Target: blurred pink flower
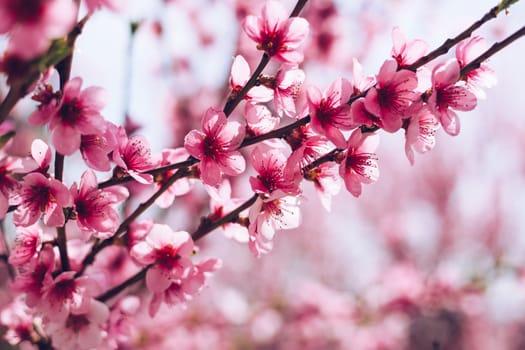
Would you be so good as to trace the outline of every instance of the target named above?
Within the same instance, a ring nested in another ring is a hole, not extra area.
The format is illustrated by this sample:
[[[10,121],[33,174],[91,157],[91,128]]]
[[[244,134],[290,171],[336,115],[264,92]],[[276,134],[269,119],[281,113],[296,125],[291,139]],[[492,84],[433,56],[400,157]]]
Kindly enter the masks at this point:
[[[477,104],[476,96],[464,86],[458,86],[457,83],[460,76],[460,68],[459,64],[454,58],[444,63],[438,64],[434,69],[432,75],[432,93],[429,97],[427,103],[430,110],[439,120],[445,131],[452,136],[459,134],[460,130],[460,124],[458,116],[452,109],[463,111],[469,111],[474,109]]]
[[[355,127],[349,114],[350,106],[347,104],[353,91],[353,87],[349,81],[343,78],[340,78],[332,83],[323,93],[316,87],[312,86],[307,89],[307,96],[312,129],[319,134],[324,135],[339,148],[344,148],[346,144],[345,137],[340,130],[350,130]]]
[[[250,68],[243,56],[237,55],[235,58],[231,68],[229,82],[231,90],[231,97],[235,97],[247,83],[251,76]],[[273,90],[262,85],[258,85],[251,88],[246,94],[244,98],[253,102],[267,102],[273,99],[274,94]]]
[[[356,129],[349,138],[347,150],[343,159],[340,165],[339,173],[344,180],[347,190],[356,197],[360,197],[362,190],[362,183],[369,184],[378,180],[379,172],[376,153],[374,153],[379,143],[379,135],[372,133],[363,134],[360,129]]]
[[[189,257],[193,251],[193,242],[190,235],[184,231],[172,231],[169,226],[161,224],[155,224],[143,241],[139,242],[132,247],[131,251],[131,255],[135,260],[144,265],[154,264],[147,272],[146,277],[146,284],[149,290],[155,293],[162,292],[167,289],[170,285],[174,281],[187,277],[193,265]]]
[[[402,118],[406,117],[406,112],[413,102],[417,100],[419,95],[413,91],[417,86],[417,80],[416,73],[403,69],[399,70],[396,61],[392,60],[387,60],[383,64],[377,77],[377,82],[376,86],[371,88],[364,99],[364,103],[367,111],[380,119],[384,130],[390,132],[395,132],[401,128],[402,124]]]
[[[85,310],[81,312],[71,312],[64,320],[49,322],[45,323],[44,328],[51,338],[55,348],[60,349],[82,350],[97,349],[101,349],[100,345],[107,334],[105,330],[107,321],[109,317],[109,309],[107,305],[97,300],[93,299]]]
[[[252,15],[247,16],[243,22],[242,26],[247,35],[257,43],[257,49],[265,51],[270,57],[274,57],[281,62],[292,63],[299,63],[303,61],[303,54],[300,48],[309,33],[309,23],[303,18],[294,17],[289,18],[284,8],[280,2],[269,0],[263,6],[261,16],[257,17]]]
[[[15,238],[15,246],[11,250],[9,257],[9,263],[15,266],[22,266],[30,262],[31,260],[40,249],[42,233],[42,231],[38,224],[27,227],[21,227],[17,228],[17,234]]]
[[[244,171],[246,166],[245,161],[241,153],[237,150],[243,141],[245,133],[243,126],[238,122],[232,121],[228,121],[224,113],[221,111],[210,108],[206,113],[202,121],[201,127],[203,131],[193,130],[186,135],[184,146],[191,156],[201,160],[201,175],[204,183],[213,186],[217,186],[220,182],[223,173],[229,175],[238,175]]]
[[[85,3],[88,9],[88,12],[92,13],[96,10],[100,9],[103,7],[105,7],[113,11],[120,11],[123,9],[127,2],[127,0],[85,0]]]
[[[28,226],[37,222],[40,217],[41,212],[43,212],[43,219],[45,224],[49,226],[60,226],[64,224],[65,220],[63,209],[72,205],[72,198],[66,186],[61,182],[52,178],[47,178],[43,175],[39,173],[32,173],[25,176],[22,184],[22,188],[20,192],[20,203],[14,213],[13,222],[18,226]]]
[[[8,0],[0,0],[0,34],[9,33],[8,51],[26,59],[30,59],[44,52],[48,47],[52,39],[55,39],[66,35],[73,26],[75,22],[77,13],[77,9],[74,2],[69,0],[34,0],[30,1]]]
[[[88,170],[83,173],[79,187],[75,182],[71,188],[71,194],[73,198],[73,205],[77,223],[81,230],[88,238],[92,235],[101,239],[105,239],[111,236],[116,230],[119,224],[120,218],[113,206],[125,200],[129,194],[126,188],[121,186],[115,186],[105,189],[98,189],[98,182],[95,174],[92,170]]]

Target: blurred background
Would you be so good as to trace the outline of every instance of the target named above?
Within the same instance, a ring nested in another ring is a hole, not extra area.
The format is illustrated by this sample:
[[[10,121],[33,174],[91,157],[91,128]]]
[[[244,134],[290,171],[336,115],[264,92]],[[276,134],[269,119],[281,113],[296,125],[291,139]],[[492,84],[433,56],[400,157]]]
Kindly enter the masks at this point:
[[[438,131],[436,148],[424,155],[417,154],[414,167],[405,158],[403,133],[390,134],[380,131],[379,164],[381,174],[378,182],[365,187],[362,196],[356,199],[343,189],[333,200],[331,213],[323,209],[311,183],[304,183],[301,199],[302,225],[296,229],[277,233],[273,252],[258,259],[251,255],[247,246],[228,239],[218,230],[199,241],[199,255],[221,258],[223,265],[200,296],[185,305],[162,309],[153,321],[144,311],[134,315],[134,336],[127,349],[419,349],[525,349],[525,136],[525,96],[523,90],[525,40],[519,40],[492,58],[489,65],[496,71],[498,82],[472,112],[459,113],[463,129],[457,138]],[[200,119],[209,107],[222,108],[227,96],[229,70],[234,56],[241,53],[254,69],[261,54],[242,31],[239,22],[248,14],[258,14],[262,0],[129,1],[120,12],[98,11],[88,22],[76,46],[72,76],[82,76],[85,86],[96,85],[107,89],[111,98],[102,115],[115,123],[123,125],[126,114],[141,128],[136,132],[147,136],[154,152],[182,146],[185,133],[200,126]],[[302,13],[311,23],[311,34],[305,50],[306,85],[312,84],[324,89],[338,77],[352,78],[352,58],[360,60],[366,75],[376,74],[384,60],[391,57],[391,28],[398,26],[408,39],[422,38],[434,49],[447,38],[457,35],[497,4],[495,0],[435,1],[424,0],[356,1],[310,0]],[[145,217],[157,217],[174,229],[192,232],[209,209],[208,196],[200,184],[191,193],[177,198],[169,210],[150,209]],[[525,4],[520,2],[475,33],[487,39],[487,46],[506,37],[524,24]],[[232,181],[233,197],[249,198],[248,173]],[[17,123],[22,125],[35,105],[28,100],[16,106]],[[67,172],[65,181],[78,181],[79,173]],[[17,142],[20,151],[29,146],[21,134]],[[288,10],[293,8],[294,1],[283,1]],[[270,65],[266,72],[273,73],[279,67]],[[453,50],[436,63],[454,55]],[[132,35],[131,23],[138,24]]]

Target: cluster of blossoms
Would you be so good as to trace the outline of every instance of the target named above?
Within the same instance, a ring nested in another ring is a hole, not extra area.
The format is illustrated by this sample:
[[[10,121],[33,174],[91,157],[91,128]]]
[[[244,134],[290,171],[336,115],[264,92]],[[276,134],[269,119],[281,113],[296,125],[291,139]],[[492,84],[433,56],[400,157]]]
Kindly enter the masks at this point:
[[[379,162],[376,152],[379,145],[379,130],[394,133],[404,129],[406,155],[413,164],[414,152],[423,153],[434,148],[436,131],[441,127],[450,135],[457,135],[461,129],[457,111],[469,111],[475,108],[483,88],[493,84],[494,72],[481,61],[474,69],[469,65],[478,58],[484,41],[476,35],[457,43],[455,58],[436,65],[430,70],[419,61],[429,53],[423,40],[407,41],[396,27],[393,32],[392,57],[384,62],[376,76],[365,76],[357,59],[353,64],[353,79],[338,78],[325,89],[306,84],[306,72],[300,67],[304,59],[304,47],[310,31],[309,22],[294,12],[291,17],[280,2],[271,0],[263,5],[260,15],[248,15],[241,24],[244,31],[264,56],[253,74],[246,59],[241,54],[234,57],[229,80],[230,93],[223,109],[213,106],[203,112],[200,128],[189,131],[184,138],[184,146],[154,153],[145,137],[105,119],[102,114],[108,96],[100,87],[83,88],[81,77],[66,79],[59,88],[53,87],[47,75],[38,82],[31,98],[39,104],[27,120],[32,127],[46,126],[50,142],[35,138],[31,146],[31,156],[21,157],[8,154],[13,126],[7,122],[0,125],[3,137],[0,152],[0,218],[12,223],[16,235],[6,261],[16,270],[11,288],[18,295],[2,314],[2,321],[8,328],[7,339],[13,344],[25,342],[41,347],[52,346],[58,349],[116,349],[130,337],[129,329],[122,325],[138,309],[118,294],[142,280],[150,296],[148,306],[149,315],[155,316],[162,305],[180,304],[190,300],[203,289],[209,276],[222,265],[217,258],[192,259],[200,253],[196,241],[219,226],[227,236],[247,245],[257,257],[272,250],[276,231],[296,228],[301,224],[300,204],[302,179],[313,182],[325,208],[330,211],[331,199],[344,186],[354,197],[362,195],[362,185],[376,182],[379,177]],[[53,50],[52,41],[72,32],[78,11],[72,0],[35,1],[31,8],[0,0],[0,33],[9,33],[9,43],[1,68],[9,74],[9,61],[15,56],[27,62]],[[211,212],[192,234],[152,220],[136,220],[153,202],[161,208],[170,208],[176,197],[186,194],[201,183],[209,195]],[[77,182],[68,185],[63,179],[64,156],[81,155],[86,167]],[[252,171],[249,182],[253,195],[246,201],[232,197],[231,180],[246,173]],[[90,0],[85,3],[89,15],[104,6],[116,11],[122,4],[118,1]],[[126,206],[133,194],[150,189],[154,193],[133,211]],[[262,71],[270,60],[277,63],[274,73],[263,75]],[[99,182],[95,172],[113,171],[108,181]],[[229,118],[239,103],[243,103],[243,112]],[[61,80],[70,75],[57,67]]]

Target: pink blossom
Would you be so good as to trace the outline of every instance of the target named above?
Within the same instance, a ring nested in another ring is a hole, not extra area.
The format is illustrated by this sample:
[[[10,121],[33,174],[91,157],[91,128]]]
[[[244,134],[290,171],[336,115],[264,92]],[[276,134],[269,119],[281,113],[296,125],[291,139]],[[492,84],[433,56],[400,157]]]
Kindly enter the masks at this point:
[[[225,178],[218,187],[206,186],[206,190],[210,196],[210,213],[209,218],[212,220],[217,220],[223,217],[238,207],[242,202],[240,199],[231,197],[232,192],[230,182]],[[221,228],[226,237],[234,239],[242,243],[248,242],[247,228],[237,223],[230,223],[223,224]]]
[[[372,75],[370,76],[366,76],[364,75],[362,66],[355,57],[353,60],[353,78],[354,94],[359,94],[373,87],[376,83],[376,77]]]
[[[477,104],[476,96],[465,87],[456,84],[460,76],[460,68],[458,63],[454,58],[444,63],[437,65],[434,69],[432,75],[432,93],[428,99],[427,103],[430,110],[439,120],[445,131],[449,134],[453,136],[457,135],[460,130],[460,124],[458,116],[452,109],[463,111],[469,111],[475,108]]]
[[[277,1],[269,0],[263,6],[261,16],[257,17],[252,15],[246,17],[242,24],[244,30],[248,36],[257,43],[257,49],[265,51],[270,57],[274,57],[281,62],[294,63],[300,63],[303,59],[303,54],[300,48],[309,33],[309,24],[305,19],[295,17],[289,18],[282,4]]]
[[[13,291],[25,294],[25,303],[30,307],[34,307],[38,305],[42,297],[44,285],[48,285],[52,279],[51,272],[53,270],[55,257],[53,249],[50,245],[45,245],[38,255],[36,259],[30,260],[28,265],[24,266],[24,270],[17,276],[12,286]]]
[[[339,172],[345,183],[347,190],[356,197],[359,197],[362,191],[362,183],[369,184],[378,180],[379,173],[376,154],[374,153],[379,143],[379,136],[374,133],[363,134],[360,129],[356,129],[351,135],[348,141],[348,146],[343,160],[340,165]]]
[[[117,128],[113,123],[106,122],[105,132],[101,134],[82,135],[81,138],[80,150],[83,158],[87,165],[94,170],[103,171],[108,171],[111,167],[110,158],[109,154],[117,147],[117,142],[116,138]]]
[[[283,153],[278,149],[265,146],[258,146],[252,151],[251,158],[251,163],[253,167],[258,174],[256,177],[253,176],[249,179],[252,190],[257,193],[269,195],[276,191],[283,193],[294,194],[298,194],[299,192],[298,181],[290,181],[289,178],[285,177],[285,172],[287,160]]]
[[[484,87],[489,88],[493,86],[497,83],[497,78],[494,70],[485,63],[480,63],[480,67],[469,72],[463,77],[467,83],[467,87],[475,94],[477,98],[486,98],[485,92],[480,88]],[[466,39],[457,44],[455,53],[458,62],[461,69],[477,58],[486,50],[484,38],[477,36],[473,36]]]
[[[299,95],[306,77],[304,71],[293,65],[284,64],[275,76],[274,97],[274,105],[278,115],[281,117],[285,115],[289,117],[296,117],[296,110],[295,101]]]
[[[190,235],[184,231],[172,231],[169,226],[160,224],[155,224],[144,240],[134,245],[131,250],[131,256],[140,263],[146,265],[154,264],[148,270],[146,276],[146,284],[149,290],[155,293],[162,292],[168,288],[173,281],[186,277],[193,265],[189,258],[193,251],[193,242]]]
[[[421,154],[425,153],[434,148],[435,142],[435,134],[439,127],[440,126],[439,121],[436,117],[425,108],[418,114],[410,119],[406,132],[405,152],[407,157],[412,165],[414,164],[414,154],[413,149],[417,152]]]
[[[34,258],[36,253],[40,250],[41,239],[42,235],[42,231],[38,224],[27,227],[21,227],[17,228],[17,234],[15,238],[15,245],[12,249],[9,256],[9,263],[15,266],[22,266],[30,262]]]
[[[149,143],[145,137],[141,135],[135,135],[128,138],[123,127],[119,127],[116,134],[118,146],[116,150],[113,153],[113,160],[119,167],[121,171],[128,174],[141,184],[151,184],[153,181],[153,175],[141,173],[153,169],[158,163],[151,153],[151,149]]]
[[[428,52],[428,43],[420,39],[414,39],[408,42],[405,37],[399,28],[395,27],[392,31],[392,42],[393,40],[392,56],[396,61],[399,67],[408,66],[414,63]]]
[[[304,176],[306,179],[314,182],[314,186],[323,206],[327,211],[331,210],[331,197],[338,194],[341,188],[341,178],[340,178],[337,164],[333,162],[328,162],[322,164],[307,172]]]
[[[48,126],[51,133],[52,142],[58,152],[64,155],[70,155],[79,149],[81,141],[81,135],[100,134],[104,134],[106,125],[100,111],[105,106],[107,98],[104,90],[99,87],[90,87],[81,91],[82,79],[78,77],[66,82],[61,99],[56,107],[54,98],[47,99],[42,103],[49,105],[46,107],[40,105],[38,110],[30,116],[29,120],[32,125],[40,125],[49,122]]]
[[[211,273],[221,267],[222,263],[219,259],[211,258],[193,266],[190,273],[184,279],[173,281],[168,288],[161,292],[154,293],[148,311],[150,316],[154,318],[160,307],[161,303],[165,303],[170,306],[176,304],[180,304],[192,299],[194,295],[200,292],[205,285],[206,279]]]
[[[20,192],[21,186],[17,180],[12,176],[14,175],[13,168],[17,167],[15,159],[7,156],[0,150],[0,219],[4,218],[10,204],[17,204],[19,200],[19,197],[18,193]]]
[[[349,81],[343,78],[340,78],[332,83],[323,93],[316,87],[312,86],[307,89],[307,96],[312,129],[316,132],[325,136],[339,148],[345,148],[346,142],[341,130],[349,130],[355,127],[349,114],[350,107],[347,103],[353,91],[353,87]]]
[[[184,176],[183,178],[179,179],[166,190],[155,202],[160,208],[167,208],[171,206],[176,196],[181,196],[189,192],[196,180]],[[180,147],[182,148],[170,149],[166,149],[161,152],[162,159],[160,163],[160,167],[173,164],[187,160],[190,154],[185,150],[187,149]],[[162,177],[158,176],[155,180],[159,188],[164,184],[166,180],[167,180],[179,170],[170,170],[163,174]]]
[[[39,173],[32,173],[25,176],[23,181],[20,195],[21,201],[14,213],[14,224],[20,226],[29,226],[37,222],[40,217],[41,212],[43,212],[43,219],[45,224],[49,226],[60,226],[64,224],[65,220],[63,209],[72,205],[72,199],[66,186],[61,182],[52,178],[47,178]]]
[[[232,176],[238,175],[245,170],[245,161],[238,149],[244,138],[245,132],[243,126],[238,122],[232,121],[228,121],[224,113],[220,111],[209,108],[202,121],[202,131],[194,130],[190,131],[186,136],[184,145],[189,154],[196,158],[201,160],[201,173],[203,182],[208,185],[215,186],[219,184],[223,173]]]
[[[273,249],[273,240],[276,230],[285,229],[292,229],[298,227],[300,223],[300,219],[299,202],[297,198],[292,196],[283,196],[282,192],[279,191],[264,199],[259,197],[250,209],[249,214],[250,225],[248,230],[249,232],[249,246],[252,253],[258,257],[262,254],[266,254]]]
[[[97,10],[103,8],[101,7],[105,7],[113,11],[120,11],[123,9],[127,2],[127,0],[85,0],[85,3],[88,9],[88,12],[92,13]]]
[[[73,1],[66,0],[42,0],[24,1],[2,0],[0,3],[0,34],[9,33],[9,39],[8,50],[12,53],[20,56],[26,59],[30,59],[44,52],[49,46],[51,39],[55,39],[66,35],[72,27],[76,18],[76,7]]]
[[[397,62],[393,60],[387,60],[383,64],[377,77],[377,85],[369,90],[364,101],[366,110],[381,120],[383,129],[389,132],[394,132],[400,129],[402,125],[402,118],[406,117],[406,113],[411,104],[418,99],[419,95],[413,91],[417,86],[417,80],[416,73],[405,69],[397,70]]]
[[[320,156],[330,151],[332,147],[329,143],[327,138],[313,132],[311,126],[308,124],[295,129],[287,136],[286,140],[292,149],[292,153],[288,158],[285,173],[288,178],[292,178],[297,174],[302,175],[303,168]]]
[[[38,309],[44,316],[48,320],[55,322],[61,322],[67,319],[69,313],[81,314],[86,312],[90,309],[90,304],[94,301],[93,296],[100,291],[94,280],[88,276],[74,277],[76,271],[67,271],[62,273],[52,280],[44,280],[44,284],[42,290],[42,298],[40,303]]]
[[[0,312],[0,321],[3,326],[7,327],[7,330],[4,335],[4,339],[10,344],[14,346],[19,345],[23,342],[31,342],[36,336],[33,326],[33,316],[31,310],[24,305],[22,298],[19,296]]]
[[[108,334],[105,330],[107,321],[109,317],[109,309],[107,305],[97,300],[92,300],[84,312],[70,312],[65,319],[57,321],[47,322],[44,328],[51,338],[54,347],[58,349],[79,350],[100,349],[103,340]]]
[[[77,222],[83,233],[89,235],[93,234],[95,237],[103,239],[107,238],[113,234],[119,225],[120,218],[113,206],[125,200],[129,195],[127,189],[121,186],[115,186],[105,189],[98,189],[98,182],[95,174],[92,170],[88,170],[83,173],[79,188],[75,182],[71,188],[74,211]]]
[[[246,130],[246,134],[253,136],[257,136],[269,132],[273,130],[279,125],[280,121],[279,117],[274,117],[270,111],[266,106],[262,105],[255,105],[249,103],[245,105],[245,118],[247,125]]]
[[[233,98],[239,93],[251,77],[250,67],[242,55],[237,55],[235,58],[231,68],[231,72],[229,81],[231,90],[231,98]],[[262,85],[252,87],[244,98],[253,102],[267,102],[273,99],[274,91]]]

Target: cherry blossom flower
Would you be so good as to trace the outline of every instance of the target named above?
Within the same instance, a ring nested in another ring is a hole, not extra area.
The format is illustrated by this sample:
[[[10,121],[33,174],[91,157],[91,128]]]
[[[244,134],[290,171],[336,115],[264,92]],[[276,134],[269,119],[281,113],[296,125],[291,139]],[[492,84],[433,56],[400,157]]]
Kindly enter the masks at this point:
[[[339,172],[345,183],[347,190],[356,197],[360,197],[362,190],[362,183],[369,184],[378,180],[379,173],[376,154],[374,153],[379,143],[379,136],[374,133],[363,134],[360,129],[356,129],[351,135],[348,141],[348,146],[344,157],[340,165]]]
[[[127,0],[85,0],[85,3],[89,12],[92,13],[97,10],[103,8],[101,7],[105,7],[113,11],[121,11],[124,7],[127,2]]]
[[[31,260],[40,249],[41,239],[42,235],[42,231],[38,224],[27,227],[17,227],[17,234],[15,240],[15,245],[12,249],[9,256],[9,263],[15,266],[22,266],[30,262]]]
[[[171,206],[176,196],[181,196],[189,192],[196,180],[188,177],[184,177],[179,179],[166,190],[155,202],[160,208],[167,208]],[[160,167],[173,164],[187,160],[190,154],[185,150],[187,149],[180,147],[182,148],[170,149],[166,149],[161,152],[161,158]],[[155,181],[159,188],[164,184],[166,180],[176,173],[179,170],[169,170],[161,176],[156,176]]]
[[[252,253],[257,257],[272,250],[273,246],[273,240],[276,230],[285,229],[292,229],[298,227],[300,223],[300,215],[298,198],[293,196],[283,196],[282,191],[278,191],[264,199],[259,197],[250,209],[249,214],[250,225],[248,229],[249,235],[249,247]]]
[[[65,220],[63,209],[72,205],[72,199],[66,186],[61,182],[52,178],[47,178],[39,173],[32,173],[25,176],[22,185],[20,196],[20,203],[14,213],[14,223],[18,226],[29,226],[35,223],[39,218],[42,211],[43,213],[43,219],[45,224],[49,226],[60,226],[64,224]]]
[[[428,44],[424,40],[418,39],[414,39],[408,42],[405,37],[399,28],[395,27],[392,31],[392,42],[393,40],[392,56],[396,61],[399,67],[408,66],[414,63],[428,52]]]
[[[285,115],[292,118],[296,116],[296,109],[295,102],[301,91],[306,76],[303,70],[299,69],[297,66],[285,64],[279,69],[275,77],[274,88],[274,105],[278,115],[281,117]]]
[[[276,191],[283,193],[294,194],[298,194],[299,192],[298,182],[285,177],[285,172],[287,160],[285,155],[280,150],[260,145],[255,147],[251,155],[251,164],[258,174],[256,177],[252,176],[249,180],[253,191],[257,193],[269,195]]]
[[[53,344],[57,349],[79,350],[98,349],[103,340],[108,334],[105,330],[107,321],[109,317],[109,309],[107,305],[97,300],[92,300],[85,311],[81,312],[71,312],[64,320],[49,322],[46,323],[44,328],[51,337]]]
[[[67,319],[69,313],[80,314],[87,312],[90,308],[90,304],[94,301],[93,296],[99,292],[99,288],[95,281],[90,276],[83,276],[75,278],[75,271],[64,271],[55,278],[51,280],[45,279],[42,290],[42,298],[38,306],[38,311],[43,315],[45,319],[54,322],[61,322]]]
[[[414,150],[419,153],[422,154],[427,152],[434,148],[435,144],[435,132],[439,129],[440,125],[439,121],[436,116],[428,111],[425,107],[420,113],[410,119],[406,132],[405,152],[408,159],[411,164],[414,164]]]
[[[309,33],[309,24],[305,19],[295,17],[289,18],[283,6],[277,1],[269,0],[263,6],[261,16],[257,17],[252,15],[246,17],[242,24],[243,29],[249,37],[257,43],[257,49],[265,51],[267,55],[285,63],[300,63],[303,59],[303,54],[300,48]]]
[[[247,125],[246,128],[246,134],[250,136],[257,136],[269,132],[273,130],[279,125],[280,121],[279,117],[274,117],[270,111],[266,106],[262,105],[246,104],[245,107],[245,114],[244,114]]]
[[[75,182],[71,188],[75,217],[80,228],[84,234],[86,234],[88,239],[92,233],[97,238],[106,239],[114,233],[118,226],[120,218],[113,205],[120,203],[127,198],[129,194],[126,188],[119,186],[115,186],[105,189],[98,189],[98,182],[95,174],[92,170],[88,170],[83,173],[79,187]]]
[[[149,143],[145,137],[141,135],[135,135],[128,137],[123,127],[119,127],[116,134],[118,146],[114,151],[112,157],[114,162],[118,165],[119,169],[118,170],[128,174],[141,184],[151,184],[153,181],[153,175],[141,173],[155,168],[158,162],[152,155]]]
[[[230,182],[225,178],[218,187],[206,186],[206,190],[210,196],[210,212],[209,219],[213,220],[217,220],[221,218],[237,208],[242,202],[240,199],[231,197],[232,192]],[[244,243],[248,242],[248,233],[246,228],[238,223],[229,222],[221,226],[223,232],[226,237],[235,239],[239,242]]]
[[[428,99],[427,104],[431,112],[438,117],[441,124],[446,132],[453,136],[459,134],[460,128],[460,124],[458,116],[452,109],[463,111],[469,111],[475,108],[477,104],[476,96],[464,86],[459,86],[456,84],[460,76],[460,67],[458,63],[454,58],[444,63],[437,65],[434,69],[432,75],[432,92]]]
[[[154,318],[160,307],[161,303],[165,303],[170,306],[176,304],[180,304],[192,299],[194,295],[200,292],[205,285],[206,279],[211,273],[221,267],[222,263],[219,259],[211,258],[193,266],[190,273],[184,279],[173,281],[168,288],[161,292],[152,294],[154,295],[150,303],[148,311],[150,316]]]
[[[14,300],[0,312],[0,321],[3,326],[7,327],[7,331],[4,335],[4,339],[10,344],[14,346],[19,345],[23,345],[20,343],[31,342],[36,337],[36,333],[33,327],[33,315],[31,310],[23,303],[22,298],[20,296]]]
[[[329,212],[331,209],[331,197],[338,194],[341,188],[341,179],[339,175],[338,165],[332,161],[327,163],[324,163],[306,172],[303,176],[308,180],[314,182],[314,186],[324,208]]]
[[[485,98],[486,95],[482,88],[483,87],[489,88],[493,86],[497,83],[497,78],[494,70],[485,63],[480,63],[480,67],[469,72],[463,77],[467,83],[467,87],[475,94],[477,98]],[[479,36],[473,36],[466,39],[457,44],[455,53],[458,62],[461,69],[478,57],[485,51],[485,39]]]
[[[84,160],[89,167],[95,170],[102,171],[107,171],[111,169],[110,157],[109,155],[117,146],[117,138],[116,140],[117,127],[113,124],[107,121],[106,124],[105,133],[99,134],[81,135],[80,151]]]
[[[239,93],[251,77],[250,67],[242,55],[237,55],[235,58],[231,68],[231,72],[229,82],[231,90],[231,94],[230,98],[234,98]],[[274,94],[273,90],[261,85],[253,87],[249,90],[244,98],[253,102],[267,102],[273,99]]]
[[[146,273],[146,284],[149,290],[155,293],[162,292],[168,288],[172,282],[186,277],[193,265],[189,258],[193,251],[193,242],[190,235],[184,231],[172,231],[169,226],[161,224],[155,224],[144,240],[134,245],[131,250],[131,256],[141,264],[147,265],[154,264]]]
[[[350,107],[347,103],[353,91],[353,87],[349,81],[343,78],[340,78],[332,83],[323,93],[316,87],[312,86],[307,89],[307,96],[312,129],[316,132],[325,136],[339,148],[344,148],[346,144],[345,137],[340,130],[350,130],[355,127],[349,114]]]
[[[81,135],[100,134],[104,134],[106,125],[100,111],[105,106],[107,98],[105,90],[99,87],[90,87],[81,91],[82,79],[78,77],[67,82],[64,87],[62,96],[58,104],[55,108],[55,98],[49,96],[49,91],[45,90],[39,94],[45,94],[46,97],[39,97],[43,102],[40,103],[48,106],[39,106],[38,110],[30,116],[29,122],[34,125],[41,125],[47,123],[51,134],[52,142],[58,152],[64,155],[70,155],[79,149],[81,141]]]
[[[9,37],[8,50],[13,54],[19,55],[25,59],[30,59],[44,52],[49,46],[51,39],[59,38],[67,34],[72,27],[76,19],[76,7],[74,2],[67,0],[45,0],[24,1],[2,0],[0,3],[0,34],[9,33]]]
[[[13,169],[17,167],[15,159],[6,155],[0,150],[0,219],[4,218],[4,217],[7,212],[9,205],[17,204],[19,200],[19,194],[22,185],[13,177],[14,173]]]
[[[27,306],[32,308],[38,305],[42,297],[44,284],[45,285],[49,284],[52,279],[51,273],[54,267],[55,256],[53,249],[50,245],[45,245],[39,253],[36,259],[31,259],[21,272],[20,274],[16,276],[15,280],[11,287],[14,292],[23,293],[25,297],[24,299]]]
[[[377,85],[369,90],[364,101],[367,111],[380,119],[384,130],[390,132],[394,132],[400,129],[402,125],[402,118],[406,117],[407,108],[420,96],[413,91],[417,86],[417,80],[416,73],[405,69],[397,70],[397,62],[393,60],[387,60],[383,64],[377,77]]]
[[[366,76],[364,75],[362,66],[356,58],[353,59],[353,64],[352,68],[353,72],[353,80],[354,94],[358,95],[363,92],[368,90],[376,84],[376,77],[372,75],[370,76]]]
[[[232,176],[238,175],[245,170],[245,161],[238,149],[242,142],[245,134],[244,127],[238,122],[228,120],[223,112],[211,108],[206,112],[201,125],[203,131],[193,130],[186,135],[184,145],[189,154],[196,158],[201,160],[201,174],[203,182],[208,185],[215,186],[219,184],[223,173]]]

